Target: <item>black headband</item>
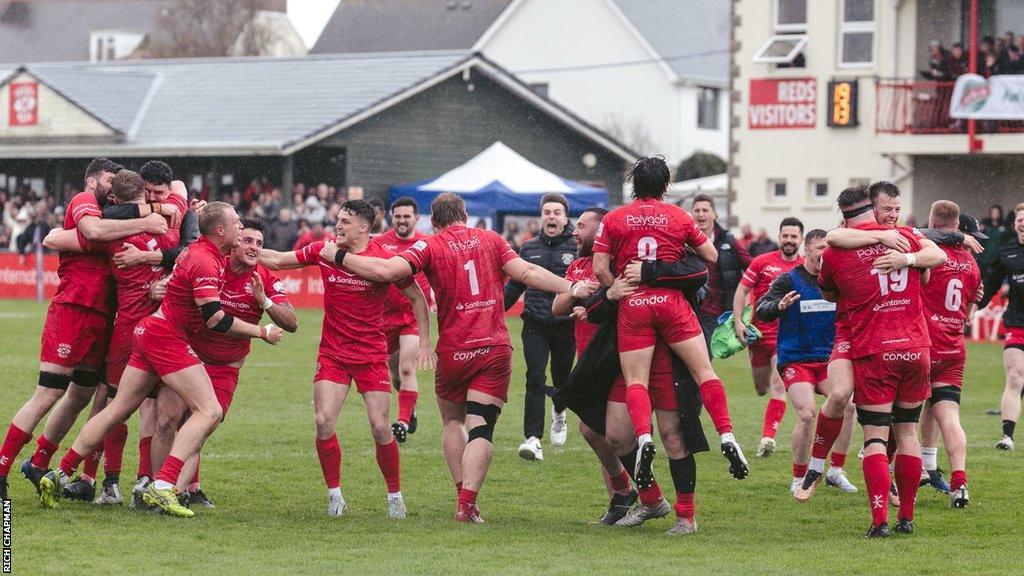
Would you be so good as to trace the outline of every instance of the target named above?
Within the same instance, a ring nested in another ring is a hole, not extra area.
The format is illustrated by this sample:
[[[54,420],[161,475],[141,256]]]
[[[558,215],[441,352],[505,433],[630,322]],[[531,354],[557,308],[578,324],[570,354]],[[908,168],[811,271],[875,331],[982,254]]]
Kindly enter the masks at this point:
[[[873,209],[873,205],[870,203],[861,207],[841,211],[844,219],[851,219],[855,217],[865,213]]]

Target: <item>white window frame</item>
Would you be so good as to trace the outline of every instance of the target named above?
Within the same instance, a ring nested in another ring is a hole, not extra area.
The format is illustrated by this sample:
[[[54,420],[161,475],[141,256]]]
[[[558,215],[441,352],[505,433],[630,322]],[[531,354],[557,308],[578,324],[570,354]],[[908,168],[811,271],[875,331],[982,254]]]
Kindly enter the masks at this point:
[[[790,191],[788,185],[787,179],[783,178],[767,178],[766,185],[767,201],[769,205],[789,204],[790,196]],[[776,195],[776,184],[782,184],[785,188],[785,195],[781,196]]]
[[[808,39],[806,35],[798,34],[784,34],[771,36],[754,56],[752,60],[756,63],[771,64],[787,64],[792,63],[803,50],[807,43]],[[796,41],[794,48],[784,56],[766,56],[767,52],[775,42],[782,41],[795,41]]]
[[[808,181],[807,193],[809,202],[820,204],[823,203],[829,203],[831,199],[830,186],[829,178],[810,178]],[[818,184],[824,184],[826,187],[826,192],[825,196],[818,196],[816,192]]]
[[[876,58],[875,54],[877,34],[876,26],[877,18],[877,6],[873,6],[873,16],[876,20],[866,21],[857,21],[849,22],[845,21],[845,5],[847,0],[842,0],[839,4],[838,22],[839,26],[837,53],[838,65],[839,68],[869,68],[874,67]],[[864,33],[869,31],[872,35],[871,46],[871,57],[870,61],[864,62],[847,62],[843,60],[844,37],[848,33]]]
[[[779,17],[780,13],[779,6],[779,0],[773,0],[773,28],[776,33],[785,32],[791,32],[805,33],[808,27],[807,22],[807,10],[810,0],[805,5],[804,24],[783,24],[779,22]]]

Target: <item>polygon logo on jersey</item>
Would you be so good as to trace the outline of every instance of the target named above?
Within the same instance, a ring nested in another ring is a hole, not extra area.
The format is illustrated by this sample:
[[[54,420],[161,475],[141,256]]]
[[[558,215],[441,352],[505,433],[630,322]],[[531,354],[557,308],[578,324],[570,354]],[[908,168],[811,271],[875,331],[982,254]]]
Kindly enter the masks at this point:
[[[70,345],[66,343],[60,343],[57,347],[57,354],[60,358],[65,359],[69,357],[71,353],[72,349]]]

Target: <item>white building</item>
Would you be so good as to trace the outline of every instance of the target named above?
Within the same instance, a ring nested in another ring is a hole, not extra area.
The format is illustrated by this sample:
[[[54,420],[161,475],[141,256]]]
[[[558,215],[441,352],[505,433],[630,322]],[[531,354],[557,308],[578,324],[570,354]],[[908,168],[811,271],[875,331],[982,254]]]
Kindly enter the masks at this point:
[[[337,11],[310,53],[389,51],[435,49],[472,49],[501,65],[539,91],[644,154],[663,154],[672,166],[699,149],[726,158],[728,147],[728,0],[417,0],[376,0],[372,2],[341,0]]]
[[[810,227],[830,227],[836,224],[835,198],[842,189],[853,184],[885,179],[898,183],[904,192],[904,216],[912,214],[924,225],[931,202],[941,198],[955,200],[968,211],[983,215],[993,202],[1012,207],[1024,197],[1024,121],[977,122],[981,149],[971,153],[965,123],[950,120],[948,110],[953,82],[924,81],[920,71],[928,68],[929,43],[934,40],[949,48],[955,41],[968,45],[969,0],[737,0],[733,2],[734,20],[732,153],[730,187],[737,221],[772,228],[785,216],[798,216]],[[1024,33],[1024,0],[982,0],[979,37],[1011,30]]]

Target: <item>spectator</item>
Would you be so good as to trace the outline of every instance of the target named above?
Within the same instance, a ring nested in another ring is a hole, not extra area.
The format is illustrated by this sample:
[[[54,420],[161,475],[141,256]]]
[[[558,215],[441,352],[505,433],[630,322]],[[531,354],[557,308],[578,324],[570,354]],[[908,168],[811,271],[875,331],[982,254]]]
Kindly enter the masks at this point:
[[[384,201],[377,197],[369,199],[369,203],[374,207],[375,216],[375,220],[370,230],[371,236],[378,235],[382,233],[388,228],[386,220],[386,209]]]
[[[37,246],[41,244],[42,240],[48,233],[51,227],[52,215],[48,210],[46,200],[39,200],[33,205],[27,205],[31,221],[25,229],[16,239],[16,246],[18,254],[23,256],[30,252],[34,251]]]
[[[953,77],[950,72],[949,65],[949,55],[939,41],[932,40],[929,45],[929,60],[928,62],[929,70],[924,73],[926,77],[932,80],[945,81],[952,79]]]
[[[268,233],[268,245],[273,249],[279,251],[288,251],[294,246],[299,234],[298,223],[291,210],[286,207],[282,207],[278,212],[276,220],[272,221],[269,226]]]
[[[485,218],[480,218],[476,221],[475,226],[478,230],[479,229],[487,230],[488,228],[487,223]]]
[[[778,244],[770,238],[765,228],[761,227],[759,230],[756,238],[752,241],[748,247],[748,251],[751,257],[755,257],[762,254],[774,251],[779,249]]]
[[[962,43],[958,42],[952,45],[947,58],[946,68],[951,79],[955,79],[967,72],[968,64],[966,55]]]
[[[1008,227],[1004,220],[1003,209],[999,204],[991,205],[989,215],[979,223],[982,233],[989,237],[982,242],[985,252],[975,257],[983,273],[989,268],[996,258],[999,246],[1012,234],[1012,228]]]
[[[505,231],[504,238],[517,253],[520,251],[521,245],[518,241],[519,229],[518,223],[513,220],[508,220],[505,225]]]
[[[12,252],[17,251],[17,238],[26,230],[30,223],[31,219],[29,208],[24,198],[21,194],[16,193],[4,208],[4,218],[5,226],[8,232],[9,240],[7,249]]]
[[[745,249],[749,248],[750,244],[754,241],[755,237],[752,228],[749,224],[743,224],[740,229],[740,237],[736,239],[737,244]]]
[[[539,230],[539,226],[537,222],[532,219],[528,224],[528,228],[526,232],[525,232],[519,236],[519,245],[521,246],[538,235]]]
[[[314,195],[309,195],[305,200],[303,204],[302,219],[311,226],[315,224],[322,224],[326,216],[326,209],[318,196]]]
[[[292,249],[296,251],[300,250],[304,247],[314,242],[321,240],[329,240],[332,234],[324,228],[322,222],[315,222],[307,226],[304,231],[300,225],[300,233]],[[303,224],[309,224],[305,222]]]

